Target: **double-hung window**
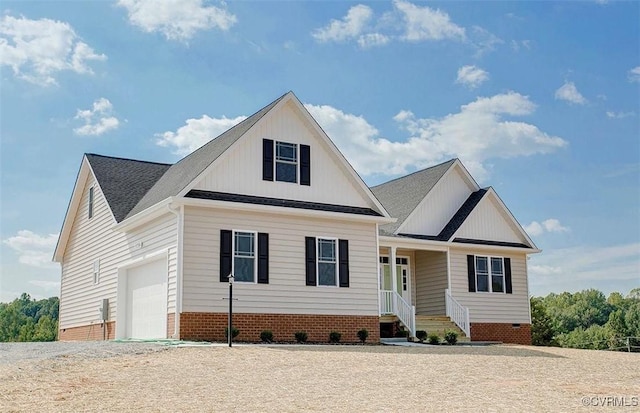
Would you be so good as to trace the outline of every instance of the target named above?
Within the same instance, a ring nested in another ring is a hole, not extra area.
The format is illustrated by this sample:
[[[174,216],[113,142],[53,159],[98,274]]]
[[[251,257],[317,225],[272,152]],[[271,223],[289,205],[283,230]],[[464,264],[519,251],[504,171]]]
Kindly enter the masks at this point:
[[[256,232],[250,232],[234,231],[233,266],[234,281],[239,282],[255,282],[256,272]]]
[[[276,181],[295,183],[297,183],[298,167],[298,144],[275,141],[275,177]]]
[[[505,275],[503,258],[500,257],[475,256],[476,291],[481,292],[505,292]]]
[[[337,240],[335,239],[317,238],[318,260],[318,285],[329,286],[337,286]]]

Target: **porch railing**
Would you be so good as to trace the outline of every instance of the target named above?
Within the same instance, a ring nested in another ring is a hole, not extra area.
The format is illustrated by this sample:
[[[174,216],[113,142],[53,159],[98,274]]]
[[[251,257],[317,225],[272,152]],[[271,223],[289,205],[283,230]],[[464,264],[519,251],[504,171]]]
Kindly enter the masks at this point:
[[[470,338],[471,337],[470,333],[469,310],[468,308],[461,305],[450,293],[450,292],[447,288],[445,292],[446,314],[461,330],[465,332],[466,336]]]
[[[389,290],[380,290],[380,315],[396,315],[409,331],[411,337],[415,337],[415,307],[406,302],[397,292]]]

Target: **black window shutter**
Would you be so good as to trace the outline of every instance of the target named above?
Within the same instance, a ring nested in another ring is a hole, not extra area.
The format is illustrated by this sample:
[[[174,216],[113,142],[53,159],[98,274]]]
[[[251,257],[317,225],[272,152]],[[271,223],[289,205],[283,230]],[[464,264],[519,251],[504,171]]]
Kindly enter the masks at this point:
[[[306,279],[306,286],[316,286],[316,239],[313,237],[305,237],[305,257]]]
[[[300,144],[300,184],[303,185],[310,186],[310,146]]]
[[[274,144],[273,140],[267,139],[263,139],[263,180],[273,181],[274,161]]]
[[[474,255],[467,255],[468,275],[468,288],[469,292],[476,292],[475,268],[475,259]]]
[[[267,233],[258,233],[258,283],[269,284],[269,238]]]
[[[232,230],[220,230],[220,282],[229,282],[228,277],[232,270]]]
[[[344,240],[340,239],[339,242],[339,287],[349,287],[349,253],[348,240]]]
[[[511,262],[510,258],[504,258],[505,283],[505,292],[508,294],[512,294],[512,281],[511,266]]]

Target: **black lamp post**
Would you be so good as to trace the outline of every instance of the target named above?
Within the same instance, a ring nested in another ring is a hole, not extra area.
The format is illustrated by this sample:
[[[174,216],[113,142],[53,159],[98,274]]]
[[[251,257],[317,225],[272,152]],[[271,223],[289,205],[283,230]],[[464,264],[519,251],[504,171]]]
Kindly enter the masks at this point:
[[[234,274],[230,274],[228,277],[229,283],[229,301],[228,324],[228,330],[227,334],[228,338],[228,347],[232,347],[233,330],[232,313],[233,291]]]

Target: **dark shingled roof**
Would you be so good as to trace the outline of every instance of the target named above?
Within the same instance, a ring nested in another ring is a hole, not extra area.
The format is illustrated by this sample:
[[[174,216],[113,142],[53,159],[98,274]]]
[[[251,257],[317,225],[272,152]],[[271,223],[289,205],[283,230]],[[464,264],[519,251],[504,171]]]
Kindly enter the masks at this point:
[[[377,216],[381,216],[379,213],[369,208],[358,207],[339,205],[284,199],[255,196],[199,190],[190,190],[185,197],[193,198],[231,202],[265,205],[293,208],[344,213],[362,215]]]
[[[87,159],[111,210],[117,222],[121,222],[144,195],[170,167],[170,164],[157,163],[91,154],[85,154]]]
[[[130,217],[146,209],[171,196],[175,196],[179,193],[244,134],[257,122],[286,96],[288,92],[254,114],[201,147],[172,166],[165,173],[146,193],[126,216]]]
[[[379,226],[381,235],[390,235],[394,233],[437,183],[456,160],[457,159],[453,159],[441,164],[433,166],[373,187],[370,189],[391,216],[397,218],[396,222]]]

